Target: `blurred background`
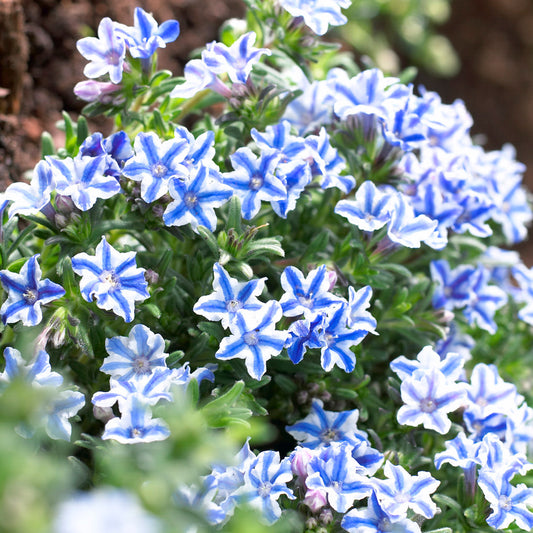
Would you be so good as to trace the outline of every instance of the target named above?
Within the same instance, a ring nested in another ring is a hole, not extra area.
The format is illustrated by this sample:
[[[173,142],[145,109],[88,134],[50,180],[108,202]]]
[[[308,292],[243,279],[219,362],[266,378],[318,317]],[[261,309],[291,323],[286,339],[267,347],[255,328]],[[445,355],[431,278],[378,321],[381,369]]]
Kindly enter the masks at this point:
[[[517,148],[517,158],[529,167],[524,180],[533,191],[533,151],[530,146],[533,135],[533,2],[525,0],[355,0],[347,12],[350,22],[329,36],[333,39],[340,39],[353,48],[360,66],[376,65],[392,75],[414,64],[419,72],[415,82],[440,93],[444,102],[449,103],[458,98],[463,100],[474,118],[473,132],[486,149],[499,149],[506,142],[512,143]],[[23,95],[18,113],[0,113],[0,179],[6,182],[21,179],[23,172],[33,167],[40,157],[39,142],[41,133],[47,129],[61,142],[55,123],[61,118],[61,109],[77,114],[84,105],[71,91],[75,83],[83,79],[83,68],[86,62],[76,51],[75,42],[96,29],[101,18],[108,16],[123,23],[132,25],[134,8],[138,5],[151,12],[159,22],[172,17],[181,23],[181,36],[160,54],[160,65],[179,75],[191,51],[216,38],[221,23],[228,18],[242,16],[245,7],[242,0],[73,0],[2,0],[0,4],[21,4],[24,22],[22,55],[27,58],[23,82]],[[526,261],[533,264],[533,255],[525,247]]]

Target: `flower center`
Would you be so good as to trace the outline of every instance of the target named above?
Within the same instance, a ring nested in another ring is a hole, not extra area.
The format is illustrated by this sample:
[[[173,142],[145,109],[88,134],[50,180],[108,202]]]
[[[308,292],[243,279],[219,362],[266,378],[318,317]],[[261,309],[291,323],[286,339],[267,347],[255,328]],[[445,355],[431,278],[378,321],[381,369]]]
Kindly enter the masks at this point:
[[[134,438],[142,436],[142,432],[141,430],[137,428],[134,428],[131,430],[131,434]]]
[[[147,358],[143,356],[138,356],[140,357],[135,358],[132,363],[133,369],[136,374],[146,374],[150,373],[150,364]]]
[[[320,440],[325,443],[330,443],[330,442],[338,440],[338,432],[332,428],[328,428],[322,432],[320,436]]]
[[[159,162],[152,166],[151,172],[152,170],[152,175],[157,178],[162,178],[166,175],[168,170],[167,167],[160,162]]]
[[[184,196],[184,202],[187,208],[191,208],[195,207],[198,203],[198,199],[197,195],[193,192],[187,192]]]
[[[256,175],[254,175],[250,180],[249,184],[249,188],[252,190],[257,190],[261,188],[264,182],[264,181],[263,177]]]
[[[385,532],[392,531],[392,524],[389,518],[386,517],[382,518],[378,521],[378,527],[379,531]]]
[[[101,274],[100,279],[103,283],[108,285],[110,290],[120,287],[120,280],[119,278],[114,271],[105,271]]]
[[[308,295],[310,296],[302,296],[298,297],[298,299],[301,305],[310,309],[312,307],[313,303],[313,299],[312,295]]]
[[[244,334],[243,339],[245,343],[251,346],[254,346],[258,344],[259,340],[258,332],[256,331],[252,331]]]
[[[337,492],[343,491],[342,490],[343,486],[342,482],[338,481],[334,481],[331,483],[331,487]]]
[[[33,304],[37,301],[38,297],[38,292],[37,290],[28,288],[24,291],[23,296],[24,300],[29,304]]]
[[[498,503],[502,510],[507,512],[511,510],[512,508],[512,503],[510,499],[506,496],[504,495],[500,495]]]
[[[110,65],[119,65],[121,57],[119,53],[118,53],[114,50],[112,50],[108,52],[107,56],[107,60]]]
[[[258,493],[261,498],[264,498],[268,496],[271,492],[272,488],[272,484],[270,482],[266,482],[261,484],[261,485],[258,489]]]
[[[420,401],[420,407],[421,411],[426,413],[430,413],[436,410],[437,406],[434,400],[430,398],[425,398]]]
[[[226,308],[228,312],[233,313],[237,311],[242,308],[242,304],[239,300],[233,299],[226,303]]]

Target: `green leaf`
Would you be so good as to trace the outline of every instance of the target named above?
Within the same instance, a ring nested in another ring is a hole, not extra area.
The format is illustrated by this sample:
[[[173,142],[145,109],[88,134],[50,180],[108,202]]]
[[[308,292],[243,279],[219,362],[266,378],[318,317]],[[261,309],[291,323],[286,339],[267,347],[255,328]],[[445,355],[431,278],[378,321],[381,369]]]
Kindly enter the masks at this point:
[[[299,389],[292,379],[283,374],[276,374],[274,377],[274,381],[280,388],[284,392],[288,394],[293,394]]]
[[[89,130],[87,121],[85,117],[84,116],[80,116],[77,122],[77,145],[80,146],[85,140],[89,135]]]
[[[41,158],[43,159],[47,156],[51,156],[55,154],[55,148],[52,137],[49,132],[46,131],[41,134]]]
[[[210,250],[217,259],[219,258],[219,248],[217,240],[213,233],[209,229],[201,225],[197,227],[198,234],[204,239]]]
[[[145,309],[153,316],[158,319],[161,318],[162,313],[160,309],[157,305],[148,303],[147,304],[143,304],[143,309]]]
[[[324,229],[315,236],[312,240],[303,254],[301,259],[312,258],[316,253],[325,251],[329,241],[330,234],[328,230]]]
[[[241,202],[237,195],[233,195],[229,203],[229,207],[227,224],[227,228],[234,228],[239,234],[242,230],[241,204]]]
[[[264,238],[248,243],[246,246],[246,257],[250,258],[268,254],[268,253],[284,257],[285,253],[282,247],[280,242],[275,238]]]

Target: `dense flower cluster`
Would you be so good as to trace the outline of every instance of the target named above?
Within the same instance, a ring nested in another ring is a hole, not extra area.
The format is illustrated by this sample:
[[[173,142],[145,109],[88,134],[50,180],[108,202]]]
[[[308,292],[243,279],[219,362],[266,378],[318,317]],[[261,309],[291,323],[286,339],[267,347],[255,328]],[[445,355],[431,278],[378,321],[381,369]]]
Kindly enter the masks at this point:
[[[42,426],[52,439],[74,440],[71,457],[82,464],[79,485],[92,490],[56,501],[54,532],[106,529],[155,532],[180,528],[188,533],[231,527],[240,507],[250,507],[267,527],[299,515],[309,533],[344,529],[350,533],[467,531],[533,527],[533,488],[527,487],[533,420],[524,376],[512,355],[530,346],[533,320],[533,271],[521,263],[517,253],[500,248],[524,240],[533,215],[522,182],[523,167],[510,147],[487,153],[470,135],[472,120],[461,101],[445,105],[438,95],[375,69],[361,70],[348,61],[343,69],[325,53],[322,66],[315,59],[328,47],[315,36],[347,21],[342,11],[351,0],[248,0],[254,16],[228,28],[185,65],[182,79],[156,69],[156,51],[180,36],[178,21],[156,22],[152,15],[137,7],[132,28],[104,17],[95,36],[79,39],[78,50],[89,62],[74,92],[89,103],[85,113],[116,115],[116,131],[107,137],[65,116],[65,148],[46,147],[29,183],[12,183],[0,200],[1,315],[5,366],[0,376],[0,399],[10,403],[18,382],[39,397],[39,407],[31,416],[23,409],[17,433],[31,439]],[[92,409],[81,409],[91,397]]]

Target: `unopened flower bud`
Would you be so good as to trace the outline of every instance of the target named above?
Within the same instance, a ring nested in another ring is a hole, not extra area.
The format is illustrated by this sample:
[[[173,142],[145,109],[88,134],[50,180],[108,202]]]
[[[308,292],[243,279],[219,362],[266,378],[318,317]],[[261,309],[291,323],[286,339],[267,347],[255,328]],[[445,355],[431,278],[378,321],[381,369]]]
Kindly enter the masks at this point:
[[[77,83],[74,88],[74,94],[84,101],[90,102],[99,101],[104,102],[106,96],[121,89],[121,85],[117,85],[109,82],[101,82],[94,80],[86,80]]]
[[[152,207],[152,211],[155,217],[161,218],[163,215],[165,209],[162,205],[158,204],[157,204]]]
[[[313,513],[317,512],[323,507],[327,504],[327,494],[317,489],[311,490],[310,488],[306,493],[303,503],[308,506]]]
[[[299,477],[299,480],[303,483],[307,477],[308,473],[307,470],[307,466],[309,462],[313,456],[312,452],[307,448],[301,447],[297,447],[290,457],[292,473]]]
[[[329,291],[332,291],[336,284],[337,280],[337,273],[334,271],[332,271],[328,270],[326,274],[329,281]]]
[[[325,525],[328,525],[333,522],[333,514],[331,510],[332,509],[326,508],[328,509],[325,509],[320,513],[319,518],[320,522]]]
[[[106,407],[94,406],[93,409],[93,414],[96,419],[100,420],[105,423],[106,423],[110,420],[115,416],[111,407]]]
[[[151,285],[157,284],[157,283],[159,279],[159,274],[155,271],[151,269],[147,269],[144,274],[146,281]]]

